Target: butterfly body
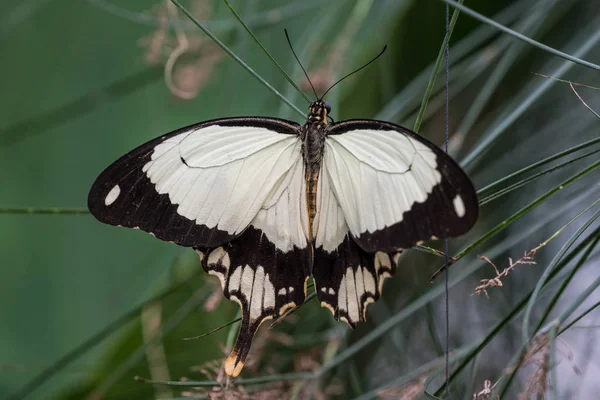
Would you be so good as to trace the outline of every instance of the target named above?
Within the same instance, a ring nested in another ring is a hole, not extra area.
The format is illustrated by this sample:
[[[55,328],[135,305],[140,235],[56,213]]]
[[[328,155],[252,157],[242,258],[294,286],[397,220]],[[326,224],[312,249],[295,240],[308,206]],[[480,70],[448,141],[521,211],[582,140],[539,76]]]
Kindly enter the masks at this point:
[[[385,278],[392,276],[397,267],[401,251],[429,238],[457,236],[468,231],[477,219],[477,198],[470,180],[455,162],[435,145],[407,129],[389,122],[372,120],[352,120],[328,123],[329,104],[319,99],[312,103],[305,125],[276,118],[258,117],[225,118],[203,122],[171,132],[138,147],[122,157],[102,172],[90,190],[88,205],[94,217],[105,223],[145,230],[160,239],[195,249],[199,253],[204,271],[219,278],[225,296],[239,304],[242,310],[242,322],[236,343],[225,363],[226,374],[236,377],[242,369],[254,334],[264,321],[278,317],[303,303],[307,294],[307,281],[312,274],[317,296],[322,306],[330,310],[335,318],[352,326],[366,318],[367,306],[380,298]]]
[[[309,108],[310,111],[306,123],[301,127],[300,136],[302,143],[302,152],[305,170],[306,190],[306,197],[308,212],[308,230],[311,241],[313,240],[313,231],[312,227],[317,210],[317,185],[323,157],[327,124],[327,112],[329,105],[322,101],[316,101],[311,104]]]

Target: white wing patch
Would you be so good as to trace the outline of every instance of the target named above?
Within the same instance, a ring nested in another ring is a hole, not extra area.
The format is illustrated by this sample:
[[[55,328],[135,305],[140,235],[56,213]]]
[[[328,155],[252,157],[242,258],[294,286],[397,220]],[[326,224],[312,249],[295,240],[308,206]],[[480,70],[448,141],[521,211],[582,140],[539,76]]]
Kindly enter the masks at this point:
[[[315,264],[313,270],[316,292],[322,306],[330,310],[336,319],[348,323],[353,329],[358,322],[366,320],[367,306],[379,299],[381,295],[385,279],[392,276],[397,266],[401,250],[391,253],[379,251],[372,253],[368,253],[361,249],[353,239],[346,237],[336,252],[332,254],[326,255],[324,250],[317,248]],[[325,256],[325,260],[317,258]]]
[[[366,312],[368,304],[373,303],[375,298],[378,294],[375,284],[375,280],[371,273],[364,267],[358,266],[355,272],[352,267],[348,267],[340,282],[340,286],[338,292],[338,305],[339,309],[342,313],[341,319],[348,323],[355,323],[366,319]]]
[[[229,281],[228,290],[232,299],[241,305],[245,303],[249,305],[249,321],[252,323],[264,315],[268,310],[272,311],[275,306],[275,289],[268,273],[267,274],[262,266],[257,266],[256,273],[248,264],[245,267],[237,266]]]
[[[225,251],[223,247],[219,247],[210,252],[208,258],[207,263],[210,267],[214,267],[218,266],[222,268],[216,269],[209,269],[208,272],[209,274],[217,276],[221,284],[223,291],[225,288],[226,277],[228,276],[228,272],[231,264],[229,254]]]
[[[341,207],[336,198],[332,188],[329,175],[321,172],[318,184],[317,197],[317,212],[314,219],[312,228],[315,241],[315,248],[322,246],[324,250],[330,253],[335,251],[344,238],[348,233],[348,227]]]
[[[323,170],[321,176],[328,175],[330,185],[350,231],[357,236],[365,232],[373,232],[402,221],[404,212],[410,210],[415,203],[423,203],[436,185],[440,183],[442,179],[440,172],[436,170],[437,158],[433,151],[418,141],[394,131],[361,129],[348,131],[340,135],[331,135],[327,137],[325,143]],[[327,215],[323,219],[335,218]]]
[[[305,189],[304,168],[303,160],[299,158],[294,165],[272,191],[251,224],[262,231],[273,244],[281,251],[288,252],[295,246],[304,249],[307,245],[307,236],[308,218]]]
[[[379,293],[381,293],[383,288],[383,284],[386,278],[391,277],[394,270],[390,258],[388,254],[383,252],[375,252],[375,259],[374,263],[378,286]],[[398,259],[401,253],[401,250],[394,255],[394,265],[397,265]]]
[[[267,210],[258,218],[263,227],[271,223],[268,217],[282,224],[285,208],[298,207],[285,228],[290,230],[290,237],[280,238],[279,243],[306,245],[303,233],[298,232],[300,220],[300,200],[293,197],[301,190],[302,179],[295,179],[303,171],[297,166],[302,164],[299,138],[295,135],[283,134],[264,128],[211,125],[171,137],[155,147],[150,161],[142,168],[160,194],[168,194],[170,202],[178,205],[177,213],[210,228],[216,227],[231,234],[237,234],[243,231],[257,215],[266,202]],[[296,217],[295,226],[289,226],[292,217]],[[281,233],[271,232],[271,237]],[[272,208],[278,211],[268,212]]]

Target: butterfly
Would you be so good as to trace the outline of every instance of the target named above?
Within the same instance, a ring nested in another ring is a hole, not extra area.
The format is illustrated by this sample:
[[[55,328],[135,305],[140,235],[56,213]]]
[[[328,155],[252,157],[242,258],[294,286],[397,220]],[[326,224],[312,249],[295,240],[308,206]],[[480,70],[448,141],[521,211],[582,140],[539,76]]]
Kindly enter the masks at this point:
[[[203,270],[219,279],[225,297],[238,303],[242,311],[242,321],[236,342],[224,365],[226,374],[234,378],[241,372],[255,333],[264,321],[282,316],[303,303],[307,295],[307,283],[312,274],[316,294],[322,307],[327,308],[336,319],[354,327],[366,318],[367,306],[381,297],[384,280],[395,273],[401,251],[428,239],[453,237],[466,233],[478,219],[477,193],[468,177],[452,158],[434,144],[408,129],[389,122],[365,119],[330,122],[331,106],[320,97],[310,103],[306,124],[270,117],[241,117],[214,119],[179,129],[145,143],[118,159],[98,176],[89,193],[88,208],[100,222],[143,230],[162,240],[193,248],[200,256]]]

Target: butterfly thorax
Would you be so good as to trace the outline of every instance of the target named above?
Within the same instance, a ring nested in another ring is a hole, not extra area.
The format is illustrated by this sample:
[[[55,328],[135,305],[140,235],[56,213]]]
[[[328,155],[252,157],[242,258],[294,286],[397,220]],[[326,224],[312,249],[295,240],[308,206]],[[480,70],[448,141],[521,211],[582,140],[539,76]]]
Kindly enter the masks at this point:
[[[302,140],[302,151],[305,168],[306,194],[308,217],[308,231],[312,241],[312,226],[317,210],[317,191],[319,174],[322,161],[325,141],[325,132],[327,125],[327,113],[330,109],[329,105],[325,102],[320,100],[311,104],[307,122],[302,128],[301,138]]]

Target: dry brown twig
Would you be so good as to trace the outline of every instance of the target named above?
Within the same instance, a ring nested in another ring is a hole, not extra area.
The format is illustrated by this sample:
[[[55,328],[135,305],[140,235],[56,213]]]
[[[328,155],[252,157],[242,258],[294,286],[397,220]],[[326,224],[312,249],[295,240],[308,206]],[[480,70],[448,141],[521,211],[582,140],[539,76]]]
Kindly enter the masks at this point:
[[[536,367],[528,379],[525,390],[519,394],[519,400],[527,400],[535,395],[539,395],[543,396],[549,384],[548,380],[549,372],[549,335],[545,334],[537,337],[533,344],[523,356],[518,368],[522,368],[533,363]],[[491,396],[493,389],[497,386],[501,379],[492,384],[491,380],[485,380],[483,390],[473,393],[472,400],[492,400]],[[511,374],[515,369],[511,368],[504,371],[505,374]],[[493,400],[500,400],[499,395],[495,395]]]
[[[473,394],[473,400],[490,400],[490,398],[493,388],[497,385],[498,381],[492,385],[491,381],[489,380],[485,380],[484,383],[484,388],[480,391]],[[499,395],[494,396],[494,400],[499,400]]]
[[[522,369],[530,364],[535,366],[532,373],[530,374],[524,389],[518,396],[518,400],[527,400],[534,396],[543,398],[544,394],[550,386],[549,377],[550,369],[556,366],[550,364],[550,333],[537,336],[522,358],[520,362],[516,368]],[[484,389],[473,394],[473,400],[492,400],[491,396],[493,389],[500,383],[500,379],[493,384],[490,380],[484,380]],[[565,352],[557,346],[556,351],[562,353],[567,359],[576,374],[580,375],[580,370],[573,360],[573,355],[569,346],[559,338],[555,338],[561,343],[566,346]],[[504,370],[504,374],[510,374],[514,372],[514,367]],[[499,395],[495,395],[493,400],[500,400]]]
[[[596,116],[598,115],[583,99],[579,94],[575,88],[573,83],[570,83],[570,86],[572,90],[583,105]]]
[[[546,244],[544,243],[539,246],[527,252],[519,259],[515,261],[509,257],[509,267],[505,268],[501,273],[493,262],[485,256],[479,256],[479,258],[493,266],[496,273],[495,277],[488,279],[480,279],[481,284],[475,288],[475,290],[471,295],[479,295],[483,292],[488,299],[489,297],[487,290],[492,287],[502,287],[503,285],[501,278],[505,277],[518,265],[530,265],[537,264],[533,258],[538,250]]]

